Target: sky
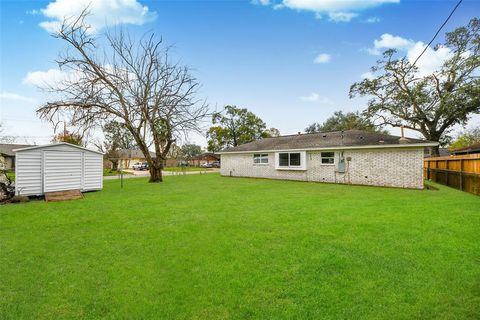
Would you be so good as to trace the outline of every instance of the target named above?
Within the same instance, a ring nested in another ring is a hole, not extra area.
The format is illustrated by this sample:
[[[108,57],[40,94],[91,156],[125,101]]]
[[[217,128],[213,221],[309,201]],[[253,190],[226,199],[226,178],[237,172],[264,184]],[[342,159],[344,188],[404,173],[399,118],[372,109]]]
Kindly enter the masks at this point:
[[[113,26],[121,26],[137,38],[148,32],[153,32],[167,44],[173,45],[175,58],[183,64],[189,66],[202,85],[198,98],[205,98],[213,109],[220,110],[225,104],[248,108],[266,122],[268,127],[278,128],[283,135],[301,132],[312,122],[322,122],[338,110],[346,112],[365,109],[366,99],[348,97],[349,88],[353,83],[370,76],[369,69],[387,48],[396,48],[401,53],[414,60],[429,41],[455,5],[457,1],[439,0],[435,1],[377,0],[302,0],[192,1],[96,0],[17,1],[0,0],[0,121],[5,129],[3,134],[17,136],[17,143],[48,143],[54,133],[53,127],[37,118],[35,110],[50,97],[37,86],[61,79],[64,75],[55,62],[66,45],[50,35],[63,17],[77,14],[84,4],[91,3],[91,16],[89,22],[98,36]],[[480,0],[464,0],[434,43],[442,42],[444,33],[467,24],[470,19],[480,12]],[[430,47],[417,64],[422,72],[427,73],[439,66],[448,55],[448,51],[435,52]],[[193,133],[187,140],[206,147],[206,137]],[[473,116],[467,127],[480,124],[480,116]],[[400,133],[398,128],[388,128],[394,134]],[[416,132],[407,132],[408,136],[419,137]],[[457,132],[464,128],[456,127]]]

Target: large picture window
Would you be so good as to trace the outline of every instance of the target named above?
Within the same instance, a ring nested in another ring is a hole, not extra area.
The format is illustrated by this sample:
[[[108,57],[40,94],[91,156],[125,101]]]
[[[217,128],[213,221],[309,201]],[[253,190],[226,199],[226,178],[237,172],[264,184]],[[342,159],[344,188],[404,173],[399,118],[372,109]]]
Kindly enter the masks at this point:
[[[334,152],[321,152],[321,163],[324,164],[332,164],[332,166],[335,162],[334,158],[335,154]]]
[[[268,154],[254,154],[253,156],[253,160],[254,164],[268,164]]]
[[[299,167],[302,165],[301,160],[301,155],[299,152],[295,152],[289,153],[285,152],[287,153],[279,153],[279,162],[278,160],[279,167]]]

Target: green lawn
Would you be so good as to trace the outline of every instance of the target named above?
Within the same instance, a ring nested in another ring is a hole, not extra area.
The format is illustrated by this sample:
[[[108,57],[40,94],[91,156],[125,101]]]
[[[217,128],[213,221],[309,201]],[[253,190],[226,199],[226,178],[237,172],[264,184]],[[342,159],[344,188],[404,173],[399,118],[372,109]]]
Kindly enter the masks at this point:
[[[172,171],[176,172],[189,171],[208,171],[212,170],[211,168],[193,167],[166,167],[165,166],[164,171]]]
[[[121,172],[116,170],[108,169],[103,169],[103,176],[115,176],[120,174]],[[123,171],[123,174],[132,174],[131,172]]]
[[[0,319],[106,318],[111,319],[376,319],[480,319],[480,197],[441,186],[438,191],[423,191],[222,177],[210,174],[166,177],[163,184],[147,184],[145,179],[126,179],[122,190],[118,181],[105,181],[104,191],[86,194],[86,199],[59,203],[31,202],[27,204],[0,206]]]

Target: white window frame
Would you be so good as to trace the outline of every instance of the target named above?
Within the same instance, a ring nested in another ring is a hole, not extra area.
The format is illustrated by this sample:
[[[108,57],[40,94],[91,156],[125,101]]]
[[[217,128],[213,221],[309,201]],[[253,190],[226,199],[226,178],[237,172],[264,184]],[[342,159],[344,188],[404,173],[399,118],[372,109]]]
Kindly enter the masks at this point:
[[[326,166],[334,166],[336,163],[336,152],[332,151],[324,151],[320,153],[320,164]],[[333,163],[323,163],[323,159],[333,159]],[[333,153],[333,156],[331,157],[325,157],[324,158],[323,153]]]
[[[256,165],[268,165],[269,163],[269,157],[268,153],[257,153],[253,154],[253,164]],[[258,159],[258,162],[255,161]]]
[[[278,170],[306,170],[306,151],[283,151],[281,152],[276,152],[275,155],[275,169]],[[290,154],[300,154],[300,165],[298,166],[294,166],[290,165]],[[284,154],[285,153],[289,154],[289,165],[287,166],[280,166],[280,154]]]

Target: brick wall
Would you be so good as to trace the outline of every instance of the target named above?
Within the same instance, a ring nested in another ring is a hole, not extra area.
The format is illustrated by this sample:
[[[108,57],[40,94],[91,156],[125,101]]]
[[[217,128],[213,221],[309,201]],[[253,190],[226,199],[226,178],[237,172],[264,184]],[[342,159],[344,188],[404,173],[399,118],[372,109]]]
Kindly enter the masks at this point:
[[[346,170],[345,174],[335,172],[335,165],[322,164],[320,151],[306,151],[307,170],[300,171],[296,170],[275,170],[275,153],[269,153],[269,164],[253,164],[253,154],[222,154],[220,174],[226,176],[234,176],[281,179],[324,182],[371,185],[423,189],[423,148],[410,148],[400,149],[344,150],[344,159],[351,157],[351,161],[346,161]],[[338,150],[335,154],[337,159],[340,153]]]

